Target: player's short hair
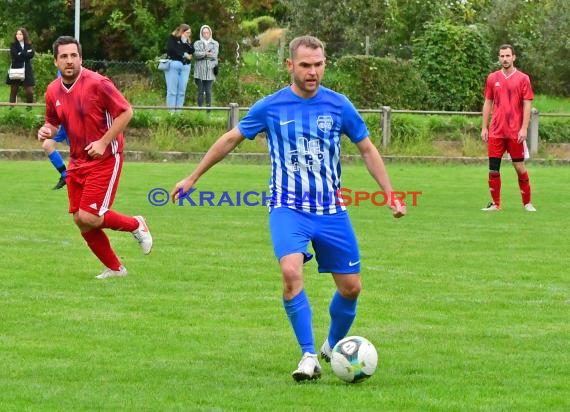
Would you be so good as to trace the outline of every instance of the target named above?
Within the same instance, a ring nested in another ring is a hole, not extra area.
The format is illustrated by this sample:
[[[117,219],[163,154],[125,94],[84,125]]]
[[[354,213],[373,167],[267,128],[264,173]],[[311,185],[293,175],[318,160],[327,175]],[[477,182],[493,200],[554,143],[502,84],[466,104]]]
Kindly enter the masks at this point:
[[[54,57],[57,58],[58,54],[59,46],[63,45],[72,44],[76,44],[77,46],[78,52],[80,57],[82,57],[82,49],[81,45],[78,40],[71,36],[59,36],[54,42],[52,46],[52,49]]]
[[[499,51],[500,50],[510,49],[512,54],[515,55],[515,51],[513,46],[510,44],[503,44],[499,47]]]
[[[290,42],[289,47],[289,55],[292,60],[296,55],[297,50],[301,47],[305,47],[310,48],[315,50],[319,48],[323,50],[323,55],[325,52],[325,48],[323,43],[317,37],[311,36],[306,35],[304,36],[300,36],[295,38]]]

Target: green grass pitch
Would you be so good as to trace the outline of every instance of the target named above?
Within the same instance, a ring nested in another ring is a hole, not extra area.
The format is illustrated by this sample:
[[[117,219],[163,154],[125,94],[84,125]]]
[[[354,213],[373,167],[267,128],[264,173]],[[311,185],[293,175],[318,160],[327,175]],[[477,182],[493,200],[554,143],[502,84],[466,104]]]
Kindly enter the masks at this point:
[[[157,186],[168,190],[191,170],[192,165],[163,163],[125,163],[114,211],[145,215],[156,242],[152,254],[144,257],[130,234],[109,232],[114,247],[130,272],[127,278],[99,281],[93,277],[103,269],[84,243],[67,212],[66,191],[50,191],[58,176],[48,162],[0,162],[0,388],[0,411],[104,410],[157,411],[558,411],[570,410],[570,294],[568,225],[570,168],[529,165],[536,214],[523,211],[514,172],[508,162],[503,165],[503,212],[486,214],[478,210],[488,202],[486,166],[387,164],[395,190],[423,192],[405,219],[394,220],[387,209],[367,203],[349,209],[361,248],[363,290],[351,334],[364,335],[376,345],[380,362],[375,376],[360,385],[348,385],[333,376],[328,364],[320,381],[298,385],[289,377],[301,356],[281,304],[281,279],[269,240],[266,207],[231,207],[151,206],[146,195]],[[227,162],[215,167],[199,182],[198,189],[205,191],[266,191],[269,166]],[[316,344],[319,348],[328,330],[328,304],[334,288],[330,276],[318,274],[313,261],[305,267],[306,290],[312,303]],[[378,190],[362,164],[343,168],[343,185],[354,190]]]

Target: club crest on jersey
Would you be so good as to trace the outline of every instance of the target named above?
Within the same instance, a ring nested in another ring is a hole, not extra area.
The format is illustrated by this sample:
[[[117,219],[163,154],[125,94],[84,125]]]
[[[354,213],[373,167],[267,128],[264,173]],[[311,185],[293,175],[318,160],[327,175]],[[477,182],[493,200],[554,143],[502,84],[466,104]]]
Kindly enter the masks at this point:
[[[332,116],[328,115],[322,115],[317,117],[317,128],[323,132],[328,132],[332,129],[333,125],[333,120]]]

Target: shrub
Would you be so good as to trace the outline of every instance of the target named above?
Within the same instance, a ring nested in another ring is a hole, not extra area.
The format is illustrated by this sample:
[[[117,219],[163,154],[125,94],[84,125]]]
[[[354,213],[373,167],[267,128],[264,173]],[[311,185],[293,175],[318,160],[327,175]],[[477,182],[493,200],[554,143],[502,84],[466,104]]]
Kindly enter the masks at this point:
[[[35,90],[36,96],[36,100],[43,101],[43,96],[48,84],[52,82],[56,77],[57,69],[54,65],[54,59],[52,54],[48,54],[36,53],[34,59],[32,60],[35,82],[36,80]]]
[[[248,37],[255,37],[269,29],[274,28],[278,26],[276,21],[274,17],[268,16],[262,16],[254,18],[253,20],[246,20],[241,22],[240,26],[244,35]]]
[[[570,119],[566,118],[555,118],[541,117],[539,125],[539,138],[543,141],[551,143],[570,143]]]
[[[254,21],[257,26],[258,33],[256,34],[262,33],[269,29],[277,27],[277,23],[274,17],[270,16],[262,16],[255,18]]]
[[[433,110],[469,111],[481,109],[483,101],[482,93],[486,77],[491,68],[489,59],[490,53],[489,47],[480,28],[476,26],[457,26],[447,22],[436,22],[428,25],[422,36],[414,40],[414,64],[428,88],[427,97],[427,108]]]
[[[358,108],[378,108],[382,106],[389,106],[400,109],[421,109],[423,105],[425,85],[412,65],[407,61],[390,58],[381,58],[370,56],[358,55],[354,56],[344,56],[334,63],[325,76],[324,84],[347,95]]]
[[[258,28],[256,22],[252,20],[244,20],[246,21],[242,21],[240,25],[242,32],[245,37],[249,37],[251,38],[255,37],[258,33]]]

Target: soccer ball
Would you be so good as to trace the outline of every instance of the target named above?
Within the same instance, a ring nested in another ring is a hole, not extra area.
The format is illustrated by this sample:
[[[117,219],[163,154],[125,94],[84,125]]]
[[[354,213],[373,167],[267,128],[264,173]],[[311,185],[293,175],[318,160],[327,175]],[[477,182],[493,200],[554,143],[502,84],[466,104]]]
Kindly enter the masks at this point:
[[[349,336],[339,341],[332,350],[331,359],[331,366],[335,375],[342,380],[351,383],[358,383],[371,377],[376,370],[378,359],[377,351],[372,343],[364,337],[356,336]]]

